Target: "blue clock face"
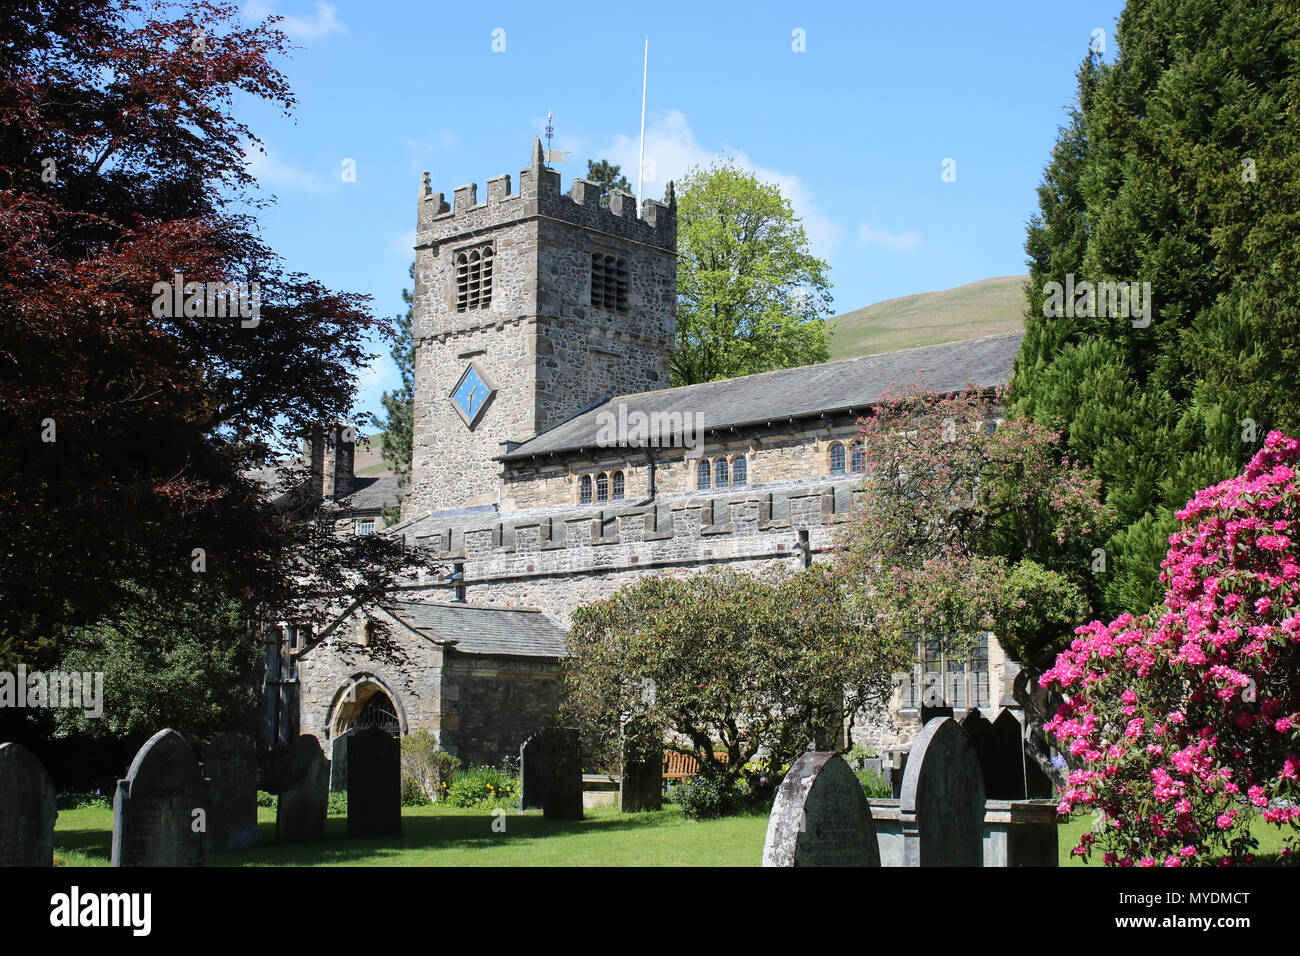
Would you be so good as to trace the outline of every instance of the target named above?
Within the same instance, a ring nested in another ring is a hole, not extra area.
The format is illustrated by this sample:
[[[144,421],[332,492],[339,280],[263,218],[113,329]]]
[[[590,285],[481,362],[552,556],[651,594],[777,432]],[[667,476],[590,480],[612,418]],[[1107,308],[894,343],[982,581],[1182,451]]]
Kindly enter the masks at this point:
[[[488,399],[495,390],[484,380],[475,367],[471,365],[466,370],[451,397],[467,424],[472,425]]]

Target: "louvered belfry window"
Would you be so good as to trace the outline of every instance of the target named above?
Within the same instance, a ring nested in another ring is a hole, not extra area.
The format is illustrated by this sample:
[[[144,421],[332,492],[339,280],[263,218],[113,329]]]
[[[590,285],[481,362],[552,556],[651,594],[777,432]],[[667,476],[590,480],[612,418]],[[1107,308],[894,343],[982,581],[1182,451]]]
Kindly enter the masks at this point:
[[[457,289],[456,306],[458,311],[463,311],[487,308],[491,304],[493,271],[493,247],[489,244],[484,246],[459,252],[455,259]]]
[[[611,311],[627,312],[628,307],[629,278],[625,259],[599,253],[592,253],[592,264],[591,305]]]

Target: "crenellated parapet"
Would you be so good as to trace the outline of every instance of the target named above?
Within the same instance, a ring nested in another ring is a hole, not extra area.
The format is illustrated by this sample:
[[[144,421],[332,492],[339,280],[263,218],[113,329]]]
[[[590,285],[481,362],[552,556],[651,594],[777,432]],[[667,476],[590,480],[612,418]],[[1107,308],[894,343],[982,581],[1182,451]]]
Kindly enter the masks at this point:
[[[541,216],[667,250],[676,250],[676,201],[671,181],[668,185],[663,201],[644,199],[638,214],[634,195],[618,190],[611,192],[608,209],[601,205],[599,184],[578,177],[573,180],[568,194],[561,193],[561,173],[545,166],[540,141],[535,139],[531,164],[520,171],[518,192],[511,192],[512,179],[508,173],[488,179],[486,197],[480,202],[477,182],[456,187],[450,204],[443,192],[434,192],[427,172],[423,177],[419,196],[417,222],[417,246],[435,246],[447,240],[461,238],[480,230],[496,229],[511,221]]]
[[[490,520],[484,514],[440,523],[436,515],[415,524],[407,533],[408,542],[435,550],[444,564],[463,564],[467,580],[474,581],[616,569],[647,569],[664,564],[706,564],[712,561],[792,558],[801,546],[817,552],[829,547],[837,523],[853,508],[855,495],[852,481],[769,490],[755,490],[712,497],[682,496],[673,500],[617,507],[567,509],[545,514],[522,513]]]

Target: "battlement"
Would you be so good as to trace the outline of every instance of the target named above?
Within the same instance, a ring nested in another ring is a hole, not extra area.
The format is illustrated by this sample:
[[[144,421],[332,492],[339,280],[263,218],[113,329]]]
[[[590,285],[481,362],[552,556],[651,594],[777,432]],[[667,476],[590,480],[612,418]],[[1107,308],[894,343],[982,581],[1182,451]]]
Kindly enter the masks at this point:
[[[793,532],[814,527],[829,527],[847,514],[856,503],[852,481],[838,481],[769,490],[751,490],[716,496],[681,495],[669,500],[610,507],[584,507],[533,513],[519,513],[494,520],[483,515],[468,514],[449,520],[432,515],[406,530],[409,541],[437,552],[441,560],[479,562],[480,575],[493,567],[529,574],[541,553],[624,546],[649,546],[661,542],[688,546],[691,551],[709,540]],[[624,556],[628,564],[654,563],[652,554]],[[570,553],[559,558],[560,565],[571,568],[584,561]],[[606,563],[603,559],[590,558],[596,567]]]
[[[518,193],[511,193],[512,177],[506,173],[487,180],[487,198],[480,202],[477,182],[455,187],[450,204],[443,192],[434,192],[427,171],[423,175],[418,198],[417,245],[434,246],[444,241],[529,218],[546,217],[621,238],[676,252],[676,203],[672,182],[668,183],[663,201],[644,199],[638,216],[634,195],[616,189],[611,193],[608,210],[600,205],[600,186],[586,179],[573,178],[569,194],[562,194],[560,172],[545,166],[540,139],[534,139],[531,164],[520,171]]]

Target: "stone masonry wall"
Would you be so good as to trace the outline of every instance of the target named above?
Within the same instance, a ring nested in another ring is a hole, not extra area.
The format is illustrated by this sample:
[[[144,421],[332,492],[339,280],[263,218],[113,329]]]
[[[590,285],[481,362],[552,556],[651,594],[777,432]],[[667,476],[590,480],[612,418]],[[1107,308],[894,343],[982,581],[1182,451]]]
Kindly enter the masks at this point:
[[[615,194],[608,210],[601,208],[594,184],[575,179],[571,196],[560,195],[560,174],[542,167],[540,143],[534,143],[533,165],[521,172],[519,192],[512,195],[509,175],[489,179],[486,199],[480,203],[476,183],[457,188],[452,206],[425,181],[418,204],[413,323],[415,358],[412,488],[403,505],[404,515],[497,501],[500,467],[493,460],[507,441],[520,442],[614,392],[665,388],[675,320],[676,250],[675,202],[645,201],[639,218],[630,196]],[[481,248],[489,242],[493,250],[492,297],[487,306],[457,311],[455,257],[460,251]],[[618,255],[626,261],[630,286],[626,313],[591,306],[591,255],[597,251]],[[471,361],[497,390],[471,428],[462,421],[448,397]]]

